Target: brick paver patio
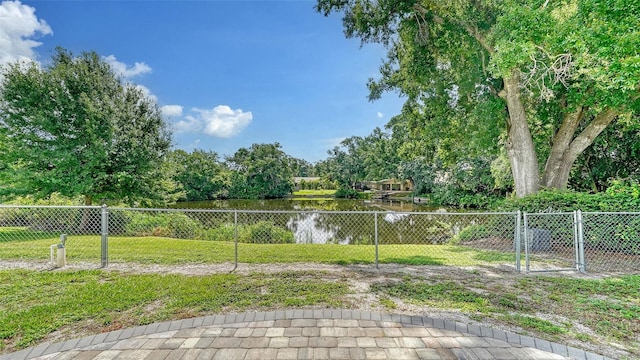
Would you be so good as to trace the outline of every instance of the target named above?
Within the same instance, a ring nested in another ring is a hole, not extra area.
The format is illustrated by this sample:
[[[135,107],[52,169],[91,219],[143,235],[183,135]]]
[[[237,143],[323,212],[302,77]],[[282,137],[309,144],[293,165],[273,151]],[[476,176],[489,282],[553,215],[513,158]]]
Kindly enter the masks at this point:
[[[17,352],[0,356],[0,360],[13,360],[34,359],[44,360],[135,359],[158,360],[217,359],[395,359],[525,359],[550,360],[555,359],[602,360],[606,357],[564,345],[484,327],[419,316],[394,315],[375,312],[332,309],[294,310],[266,312],[252,312],[211,316],[159,323],[105,333],[53,344],[44,344]]]

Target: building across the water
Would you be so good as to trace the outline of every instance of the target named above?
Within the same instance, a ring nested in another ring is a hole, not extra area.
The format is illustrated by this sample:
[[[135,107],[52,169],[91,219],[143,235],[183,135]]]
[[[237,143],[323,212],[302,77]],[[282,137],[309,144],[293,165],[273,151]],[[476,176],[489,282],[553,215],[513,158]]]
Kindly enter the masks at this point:
[[[366,186],[372,190],[385,192],[388,191],[399,191],[403,192],[406,191],[413,191],[413,184],[408,180],[386,179],[376,181],[370,181],[366,182]]]

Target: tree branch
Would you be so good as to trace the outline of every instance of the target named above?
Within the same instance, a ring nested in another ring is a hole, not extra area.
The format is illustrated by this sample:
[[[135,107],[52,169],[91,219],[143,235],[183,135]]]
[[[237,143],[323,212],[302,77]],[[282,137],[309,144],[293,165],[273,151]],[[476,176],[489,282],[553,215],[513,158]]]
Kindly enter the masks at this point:
[[[583,152],[588,147],[592,144],[594,140],[608,125],[612,123],[619,114],[617,110],[612,108],[607,108],[606,110],[598,114],[589,124],[571,143],[569,150],[570,154],[576,156]]]
[[[477,28],[470,25],[464,22],[460,21],[452,21],[453,24],[460,26],[481,45],[481,47],[491,54],[495,52],[493,48],[489,44],[484,33],[483,35]],[[421,13],[423,16],[428,14],[429,12],[426,8],[419,4],[416,4],[413,6],[415,11]],[[444,24],[446,20],[442,16],[435,14],[430,14],[433,21],[439,24]]]
[[[566,159],[567,152],[573,139],[574,134],[577,128],[584,116],[584,109],[580,107],[574,112],[568,113],[564,116],[560,127],[553,137],[550,153],[545,164],[542,181],[545,186],[550,186],[556,179],[556,178],[560,173],[560,169]]]
[[[553,140],[553,145],[552,154],[556,147],[560,149],[567,149],[573,138],[575,131],[582,120],[584,116],[584,110],[581,106],[574,112],[565,114],[562,123],[560,127],[556,133]]]

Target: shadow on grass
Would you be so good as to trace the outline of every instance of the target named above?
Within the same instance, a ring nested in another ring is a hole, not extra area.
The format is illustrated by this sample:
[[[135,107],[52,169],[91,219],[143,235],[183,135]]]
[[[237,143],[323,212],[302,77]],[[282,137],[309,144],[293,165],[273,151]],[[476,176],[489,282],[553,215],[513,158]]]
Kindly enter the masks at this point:
[[[337,260],[329,262],[332,264],[339,265],[369,265],[374,263],[374,261],[365,260],[359,259],[339,259]]]
[[[488,250],[480,250],[469,247],[460,246],[450,250],[451,252],[456,253],[473,253],[472,259],[480,261],[489,262],[496,262],[515,261],[515,253],[508,252],[504,252]]]
[[[419,255],[415,255],[417,256],[412,256],[400,258],[386,258],[380,259],[379,263],[390,263],[410,265],[445,265],[445,259],[436,258],[425,256]]]
[[[482,251],[477,254],[473,256],[473,259],[481,261],[490,262],[504,262],[511,261],[509,262],[515,261],[515,254],[509,253],[505,253],[493,251]]]

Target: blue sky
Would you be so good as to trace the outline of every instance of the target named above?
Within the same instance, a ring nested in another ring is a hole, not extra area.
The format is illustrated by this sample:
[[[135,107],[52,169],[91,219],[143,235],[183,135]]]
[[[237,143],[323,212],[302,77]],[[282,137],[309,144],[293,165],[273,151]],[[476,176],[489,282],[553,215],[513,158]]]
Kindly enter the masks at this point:
[[[386,94],[382,99],[372,103],[367,100],[366,79],[378,76],[378,68],[386,52],[380,45],[367,44],[361,47],[359,40],[344,38],[341,16],[335,15],[326,18],[313,10],[314,1],[25,1],[0,1],[0,63],[25,58],[46,63],[57,45],[77,53],[94,50],[102,56],[127,80],[143,87],[163,109],[174,132],[174,146],[191,152],[194,148],[214,151],[221,155],[231,155],[238,149],[256,143],[280,143],[287,154],[313,162],[326,158],[328,150],[348,136],[367,136],[376,126],[383,127],[401,108],[402,100],[396,94]]]

